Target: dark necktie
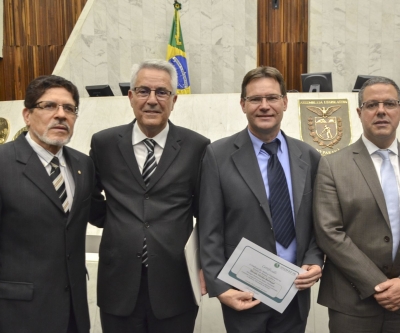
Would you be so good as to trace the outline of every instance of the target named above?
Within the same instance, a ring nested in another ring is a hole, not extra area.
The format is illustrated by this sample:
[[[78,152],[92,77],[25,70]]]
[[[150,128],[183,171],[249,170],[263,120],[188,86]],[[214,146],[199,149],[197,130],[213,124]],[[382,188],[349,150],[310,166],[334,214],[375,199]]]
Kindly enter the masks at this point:
[[[269,191],[269,204],[271,212],[272,220],[276,241],[286,248],[287,248],[295,237],[295,232],[290,199],[286,178],[281,164],[278,158],[277,153],[280,142],[277,138],[275,141],[262,145],[262,149],[266,151],[270,156],[267,167]]]
[[[154,148],[156,143],[154,140],[150,139],[146,139],[142,141],[146,147],[148,152],[146,160],[144,164],[143,169],[142,176],[144,180],[146,186],[148,186],[150,181],[150,178],[157,166],[157,164],[154,153]]]
[[[50,163],[51,166],[50,177],[63,207],[65,213],[67,213],[69,209],[69,206],[65,184],[60,170],[60,165],[59,160],[55,155],[54,157]]]
[[[148,152],[146,160],[143,167],[142,177],[143,177],[146,186],[150,185],[149,184],[151,175],[153,174],[157,166],[157,164],[154,153],[154,148],[156,143],[154,140],[150,139],[146,139],[142,141],[146,147]],[[145,236],[143,244],[142,257],[142,264],[146,267],[148,267],[148,262],[147,245],[146,238]]]

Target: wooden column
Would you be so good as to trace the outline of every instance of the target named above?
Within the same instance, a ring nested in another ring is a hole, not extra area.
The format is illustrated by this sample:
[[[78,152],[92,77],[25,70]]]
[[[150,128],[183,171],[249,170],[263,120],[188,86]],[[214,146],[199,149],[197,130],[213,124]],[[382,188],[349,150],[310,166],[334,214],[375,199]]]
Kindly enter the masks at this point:
[[[0,101],[24,99],[24,94],[27,84],[37,76],[51,74],[79,16],[87,0],[4,0],[4,34],[3,57],[0,61]]]
[[[301,86],[300,73],[307,73],[307,54],[308,32],[308,0],[279,0],[279,8],[274,10],[273,6],[274,0],[258,0],[258,64],[276,67],[284,76],[288,90],[296,90],[301,91]]]

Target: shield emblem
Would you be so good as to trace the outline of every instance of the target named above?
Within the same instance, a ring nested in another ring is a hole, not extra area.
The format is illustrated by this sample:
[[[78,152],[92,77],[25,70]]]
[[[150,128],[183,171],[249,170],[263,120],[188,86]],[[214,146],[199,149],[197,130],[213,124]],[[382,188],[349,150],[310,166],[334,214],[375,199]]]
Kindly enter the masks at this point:
[[[317,136],[322,140],[327,141],[331,141],[336,138],[338,132],[337,131],[337,126],[336,117],[325,117],[327,118],[320,117],[316,117],[314,118],[315,122],[315,127]]]
[[[350,144],[351,138],[350,119],[347,99],[337,99],[335,100],[299,100],[299,104],[301,131],[301,139],[315,148],[323,155],[328,155],[333,153]]]

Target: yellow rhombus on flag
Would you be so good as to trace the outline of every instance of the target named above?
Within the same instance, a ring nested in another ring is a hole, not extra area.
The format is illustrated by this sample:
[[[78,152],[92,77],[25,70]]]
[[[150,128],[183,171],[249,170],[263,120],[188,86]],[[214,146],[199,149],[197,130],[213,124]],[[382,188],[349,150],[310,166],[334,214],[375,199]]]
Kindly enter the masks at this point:
[[[180,24],[180,17],[178,12],[181,8],[181,4],[177,1],[175,1],[174,4],[175,11],[173,21],[169,43],[167,51],[167,59],[175,68],[177,72],[178,76],[178,81],[177,94],[191,94],[189,75],[187,63],[186,56]]]

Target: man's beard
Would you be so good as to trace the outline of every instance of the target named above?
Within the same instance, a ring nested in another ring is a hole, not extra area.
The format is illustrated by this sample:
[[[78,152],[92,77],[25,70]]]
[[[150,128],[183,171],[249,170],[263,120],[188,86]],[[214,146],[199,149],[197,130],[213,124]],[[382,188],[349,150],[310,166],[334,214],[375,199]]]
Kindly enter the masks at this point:
[[[47,128],[45,132],[41,135],[37,132],[34,129],[34,133],[38,138],[38,139],[46,144],[53,146],[61,147],[69,143],[71,139],[72,135],[68,135],[69,136],[63,139],[50,139],[48,136],[48,131],[53,127],[58,125],[62,125],[66,127],[68,131],[68,134],[70,133],[70,129],[69,125],[65,122],[61,121],[57,121],[52,123],[47,127]]]

